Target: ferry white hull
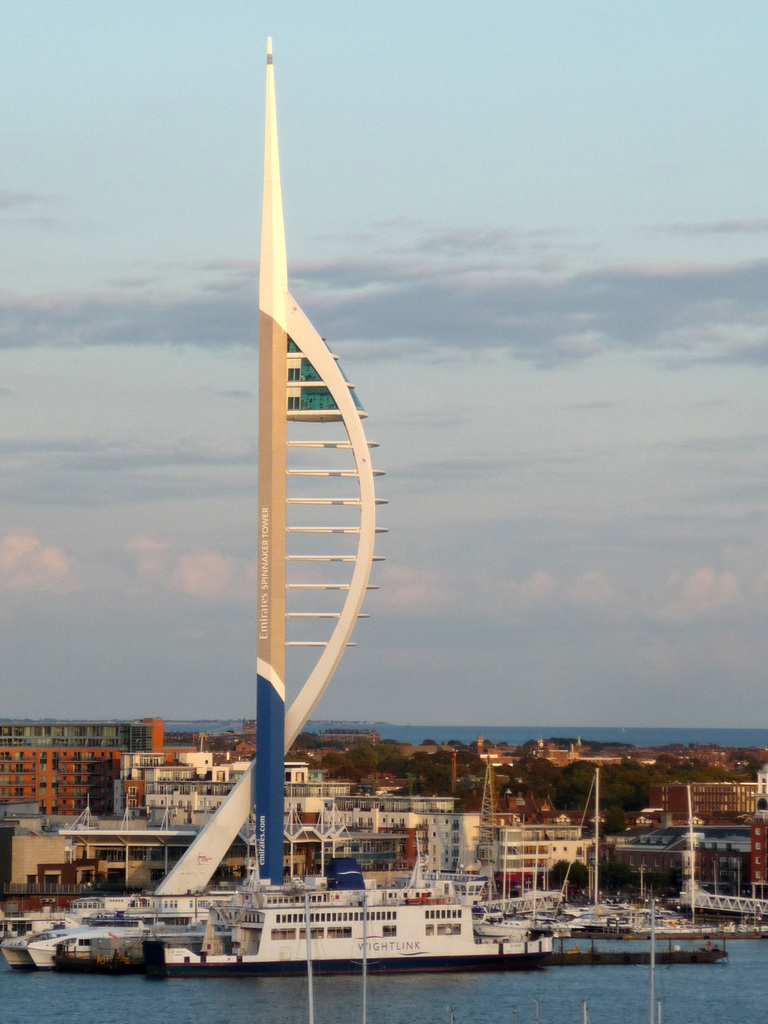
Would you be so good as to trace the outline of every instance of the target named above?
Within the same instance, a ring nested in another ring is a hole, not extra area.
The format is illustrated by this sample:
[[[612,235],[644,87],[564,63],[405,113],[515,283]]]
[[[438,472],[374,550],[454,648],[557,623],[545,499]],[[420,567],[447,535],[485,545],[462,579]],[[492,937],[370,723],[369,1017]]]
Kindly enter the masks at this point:
[[[309,912],[313,972],[319,975],[360,974],[363,958],[370,974],[436,972],[475,970],[500,971],[534,968],[552,953],[552,936],[534,932],[490,938],[475,935],[471,906],[453,901],[449,892],[439,896],[433,892],[421,899],[406,899],[402,891],[387,890],[374,892],[348,891],[313,894]],[[157,977],[196,976],[276,976],[306,975],[307,967],[305,895],[275,890],[245,895],[242,903],[225,912],[220,908],[212,911],[201,952],[151,939],[143,942],[147,974]]]
[[[495,948],[444,955],[432,954],[427,951],[396,951],[385,955],[370,953],[367,960],[368,974],[458,972],[471,970],[498,971],[521,970],[537,968],[551,955],[552,947],[545,939],[525,944],[525,949],[518,949],[517,944],[501,943]],[[307,976],[307,959],[264,960],[257,958],[229,956],[203,957],[177,949],[169,949],[160,942],[148,941],[143,944],[147,974],[154,977]],[[349,958],[313,959],[312,970],[315,975],[359,975],[362,967],[362,951]]]

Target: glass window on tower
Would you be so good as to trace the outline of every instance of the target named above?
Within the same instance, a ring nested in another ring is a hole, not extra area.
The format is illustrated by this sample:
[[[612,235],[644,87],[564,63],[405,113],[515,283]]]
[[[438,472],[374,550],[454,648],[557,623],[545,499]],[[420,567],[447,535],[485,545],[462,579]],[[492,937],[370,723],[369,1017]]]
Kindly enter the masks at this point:
[[[308,410],[317,410],[336,409],[338,408],[327,387],[310,387],[302,390],[301,401],[301,408]]]
[[[301,375],[300,379],[303,381],[321,381],[320,375],[308,359],[302,357],[301,364]]]

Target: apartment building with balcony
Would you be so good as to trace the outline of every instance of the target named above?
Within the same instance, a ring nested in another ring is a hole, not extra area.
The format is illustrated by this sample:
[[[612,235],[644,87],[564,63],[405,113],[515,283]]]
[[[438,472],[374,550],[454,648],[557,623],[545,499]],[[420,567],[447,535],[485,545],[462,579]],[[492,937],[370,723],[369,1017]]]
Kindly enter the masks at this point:
[[[164,724],[160,718],[128,722],[16,722],[10,721],[0,722],[0,804],[22,801],[35,804],[40,814],[77,815],[88,806],[94,814],[110,814],[114,806],[114,782],[119,777],[121,752],[163,748]]]
[[[14,748],[0,748],[0,802],[23,801],[36,804],[40,814],[78,814],[89,805],[94,814],[107,814],[112,812],[114,780],[119,776],[120,751],[98,748],[18,747]]]

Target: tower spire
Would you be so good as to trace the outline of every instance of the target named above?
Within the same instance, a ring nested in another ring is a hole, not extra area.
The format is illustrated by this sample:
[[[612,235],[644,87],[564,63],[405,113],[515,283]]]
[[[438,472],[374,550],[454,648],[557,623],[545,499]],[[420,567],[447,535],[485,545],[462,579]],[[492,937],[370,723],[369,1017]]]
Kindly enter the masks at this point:
[[[287,262],[278,145],[272,45],[271,37],[267,42],[265,135],[259,290],[259,309],[274,318],[285,328],[285,305],[287,290]]]

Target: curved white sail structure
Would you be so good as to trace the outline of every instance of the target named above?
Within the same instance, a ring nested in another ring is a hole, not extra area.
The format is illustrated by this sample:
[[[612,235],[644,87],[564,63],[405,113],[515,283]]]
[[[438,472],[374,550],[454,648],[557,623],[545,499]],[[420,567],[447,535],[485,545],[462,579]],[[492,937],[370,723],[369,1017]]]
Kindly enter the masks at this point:
[[[271,46],[268,42],[264,186],[259,297],[260,315],[259,366],[259,537],[257,667],[258,676],[257,759],[169,875],[158,885],[157,893],[183,893],[203,889],[253,809],[253,776],[257,775],[257,856],[262,877],[282,882],[283,805],[283,758],[321,698],[350,640],[367,589],[374,553],[376,500],[370,450],[361,422],[365,414],[330,350],[287,289],[287,266],[279,169]],[[321,654],[289,708],[285,713],[285,648],[320,648]],[[286,639],[286,624],[311,628],[334,623],[329,639]],[[313,431],[327,424],[342,424],[345,434],[341,440],[318,439]],[[339,581],[338,576],[317,580],[314,572],[330,573],[352,566],[351,579]],[[324,545],[328,540],[341,545],[356,540],[354,549],[326,552]],[[311,579],[294,579],[290,572],[303,565]],[[298,603],[307,597],[322,606],[307,609]],[[351,464],[339,467],[338,459],[351,456]],[[288,552],[288,539],[297,543],[297,552]],[[328,600],[344,596],[340,609]],[[329,485],[340,488],[341,493],[326,493]],[[298,434],[288,439],[289,422]],[[296,468],[288,463],[289,455],[300,462]],[[306,522],[307,512],[322,521]],[[330,462],[317,466],[318,457]],[[304,487],[300,496],[293,487]]]
[[[298,476],[305,472],[315,473],[334,479],[344,475],[357,477],[358,492],[355,498],[288,498],[289,502],[313,504],[344,501],[345,507],[359,508],[359,520],[355,526],[335,526],[319,527],[288,526],[288,532],[313,532],[320,529],[329,531],[332,535],[357,533],[357,547],[353,556],[322,555],[302,557],[323,562],[344,560],[353,562],[354,569],[336,625],[314,669],[287,712],[285,724],[285,749],[288,750],[310,716],[332,676],[346,647],[358,617],[368,585],[374,554],[376,498],[374,488],[374,474],[371,463],[370,447],[363,430],[360,410],[354,399],[353,392],[325,344],[298,305],[289,295],[287,323],[289,337],[318,374],[328,392],[328,398],[336,407],[335,415],[330,409],[289,411],[289,419],[341,420],[346,432],[347,442],[288,442],[294,447],[350,448],[354,461],[354,471],[323,470],[315,471],[292,471]],[[290,613],[311,618],[333,613]],[[303,589],[303,584],[288,585]],[[324,586],[309,583],[307,587]]]

